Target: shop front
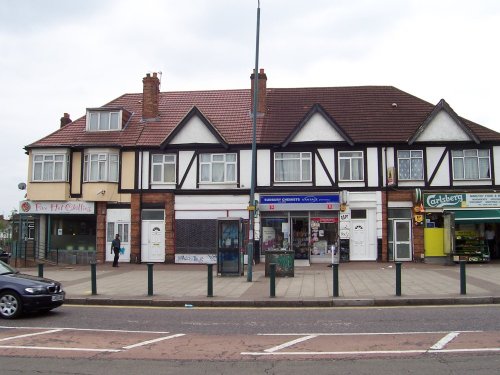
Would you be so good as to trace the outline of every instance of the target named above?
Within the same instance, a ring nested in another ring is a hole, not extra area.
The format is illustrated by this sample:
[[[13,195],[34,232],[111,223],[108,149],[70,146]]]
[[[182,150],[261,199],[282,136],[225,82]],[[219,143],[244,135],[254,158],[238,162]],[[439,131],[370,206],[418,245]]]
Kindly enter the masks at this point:
[[[324,194],[304,195],[261,195],[259,201],[260,223],[260,242],[261,258],[265,257],[267,251],[292,251],[295,265],[306,265],[312,263],[331,263],[332,252],[338,245],[338,215],[340,207],[339,194]]]
[[[76,201],[59,202],[39,201],[22,201],[20,205],[20,213],[35,218],[36,228],[31,236],[36,242],[37,258],[45,258],[56,262],[71,263],[88,263],[95,258],[96,250],[96,219],[94,202]]]
[[[465,260],[469,262],[487,262],[491,259],[499,259],[498,241],[500,231],[500,194],[494,193],[462,193],[423,193],[423,201],[425,213],[424,243],[426,259],[450,259],[454,261]]]

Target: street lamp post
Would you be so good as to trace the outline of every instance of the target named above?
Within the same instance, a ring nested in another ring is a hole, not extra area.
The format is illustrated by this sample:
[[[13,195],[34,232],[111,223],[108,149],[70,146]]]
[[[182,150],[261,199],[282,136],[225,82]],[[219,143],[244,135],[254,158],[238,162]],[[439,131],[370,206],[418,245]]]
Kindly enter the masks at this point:
[[[258,101],[258,80],[259,42],[260,18],[260,0],[258,0],[257,17],[256,44],[254,79],[253,86],[254,84],[252,116],[252,149],[251,182],[251,187],[249,203],[249,233],[248,256],[248,264],[247,281],[251,283],[252,279],[254,254],[254,232],[255,210],[255,196],[256,174],[256,129]]]

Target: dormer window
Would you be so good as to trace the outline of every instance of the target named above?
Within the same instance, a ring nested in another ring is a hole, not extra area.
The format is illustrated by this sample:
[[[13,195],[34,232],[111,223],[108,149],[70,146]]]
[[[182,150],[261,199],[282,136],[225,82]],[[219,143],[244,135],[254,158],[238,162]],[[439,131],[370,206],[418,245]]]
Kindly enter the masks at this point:
[[[122,126],[122,110],[108,110],[110,109],[102,110],[103,109],[96,110],[89,109],[87,112],[87,131],[112,131],[121,130]]]

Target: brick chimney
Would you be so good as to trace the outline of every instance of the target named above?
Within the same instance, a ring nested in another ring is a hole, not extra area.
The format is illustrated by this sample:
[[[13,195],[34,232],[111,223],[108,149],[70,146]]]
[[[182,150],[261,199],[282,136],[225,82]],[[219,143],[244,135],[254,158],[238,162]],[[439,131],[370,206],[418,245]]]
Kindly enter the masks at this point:
[[[68,113],[64,113],[63,117],[60,118],[60,128],[62,128],[73,121],[70,119],[70,115]]]
[[[160,82],[156,72],[152,76],[148,73],[143,79],[143,89],[142,112],[142,116],[143,120],[154,119],[158,117],[159,113],[159,94]]]
[[[258,76],[258,90],[257,97],[258,95],[257,108],[257,113],[266,114],[266,99],[267,77],[265,73],[264,74],[264,69],[260,69]],[[253,112],[254,91],[254,87],[255,71],[251,75],[251,106],[252,106],[250,111]]]

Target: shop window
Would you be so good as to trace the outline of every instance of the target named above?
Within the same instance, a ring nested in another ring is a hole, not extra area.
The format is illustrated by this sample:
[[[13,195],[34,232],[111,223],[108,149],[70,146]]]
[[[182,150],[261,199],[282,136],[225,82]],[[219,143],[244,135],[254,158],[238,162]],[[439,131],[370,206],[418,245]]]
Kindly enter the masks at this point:
[[[398,180],[423,180],[423,151],[417,150],[402,150],[397,152],[398,160]]]
[[[288,241],[289,232],[288,219],[287,217],[275,217],[271,218],[261,218],[261,247],[262,251],[277,249],[288,249],[289,246]]]
[[[428,228],[443,228],[444,226],[443,214],[441,213],[426,213],[425,218],[425,227]]]
[[[312,181],[311,172],[312,157],[310,152],[278,152],[274,154],[274,182],[308,182]]]
[[[200,154],[200,161],[199,165],[200,171],[200,182],[205,183],[221,183],[236,182],[237,155],[234,153],[229,154]]]
[[[364,172],[363,151],[355,151],[351,152],[343,151],[338,152],[339,164],[339,181],[362,181],[364,178]]]
[[[453,180],[466,180],[487,179],[491,179],[490,166],[490,154],[489,150],[479,149],[473,149],[469,150],[454,150],[451,152],[452,156],[453,172]]]
[[[95,215],[90,215],[83,217],[74,217],[70,215],[66,215],[64,216],[53,216],[51,220],[51,227],[50,229],[51,235],[50,239],[51,249],[82,250],[95,250],[96,242],[96,220]]]
[[[337,240],[338,236],[338,218],[334,217],[311,217],[311,244],[312,242],[311,256],[319,257],[324,256],[331,257],[331,251],[338,246]]]

